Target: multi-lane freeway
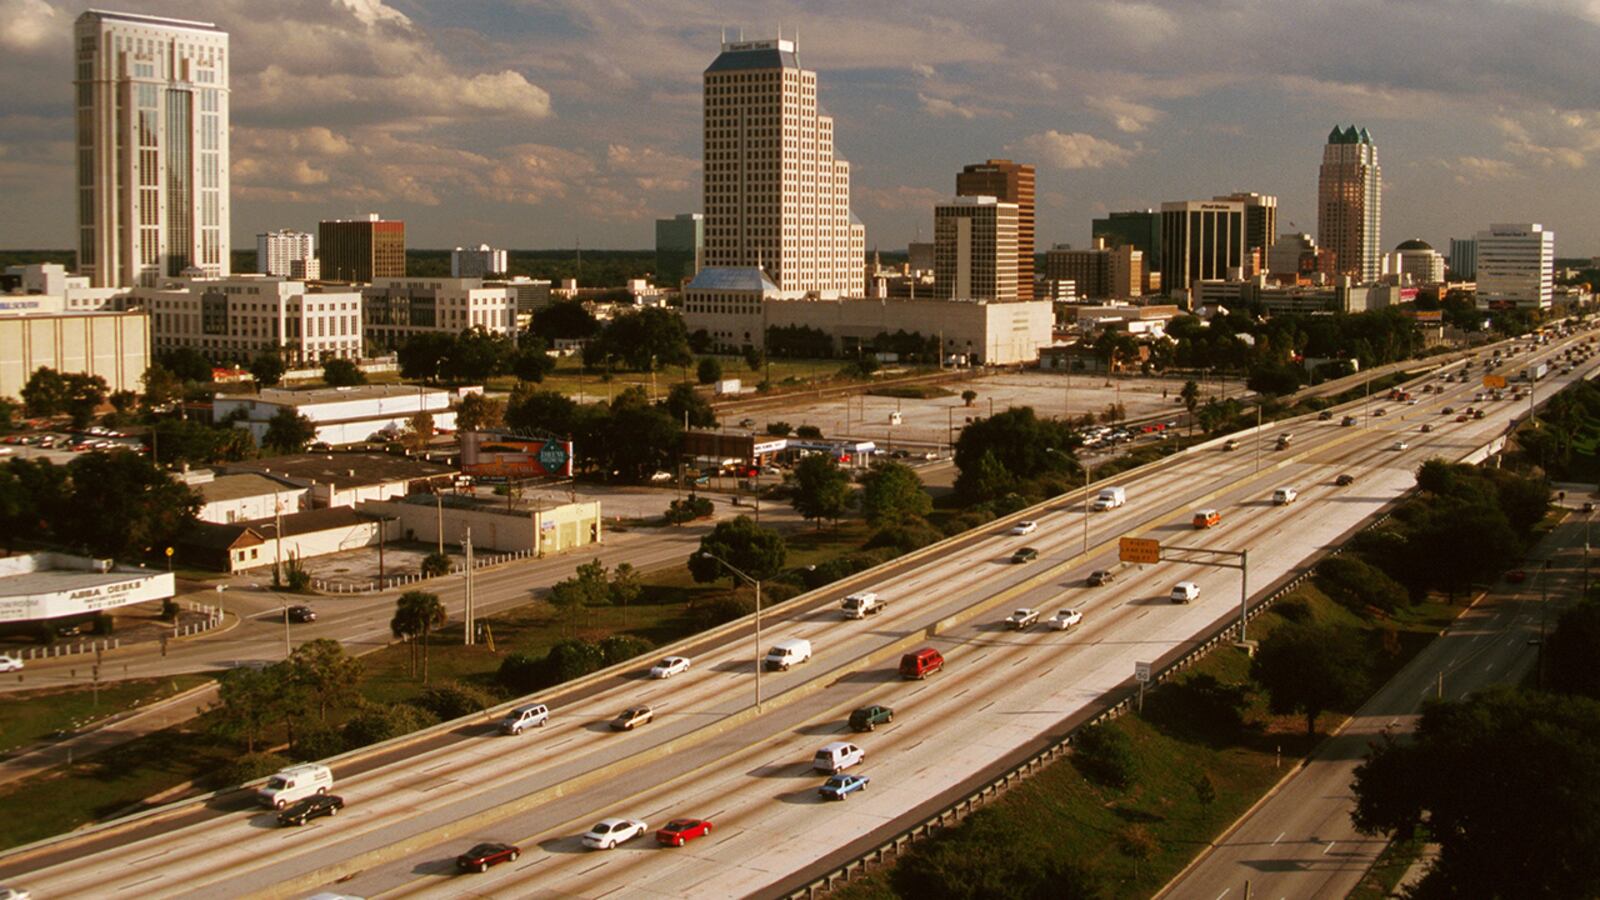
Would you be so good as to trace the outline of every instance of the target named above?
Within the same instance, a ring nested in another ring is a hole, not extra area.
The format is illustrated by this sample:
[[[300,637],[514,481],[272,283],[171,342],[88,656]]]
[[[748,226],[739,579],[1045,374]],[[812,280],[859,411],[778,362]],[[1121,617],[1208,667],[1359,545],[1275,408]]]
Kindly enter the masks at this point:
[[[809,663],[761,679],[765,702],[756,714],[755,646],[746,627],[685,645],[692,669],[664,682],[646,679],[647,660],[628,676],[601,678],[549,696],[551,722],[515,737],[499,736],[489,724],[458,726],[372,760],[335,765],[345,810],[300,829],[277,829],[270,815],[226,797],[169,811],[135,826],[94,831],[0,857],[0,878],[43,896],[302,896],[320,888],[358,896],[760,895],[853,843],[896,828],[912,810],[962,784],[1128,681],[1135,665],[1181,649],[1238,611],[1239,572],[1177,563],[1121,568],[1112,584],[1089,588],[1084,577],[1093,569],[1114,568],[1117,537],[1135,535],[1186,545],[1249,551],[1251,590],[1267,584],[1410,488],[1416,467],[1427,457],[1462,458],[1493,440],[1526,405],[1488,402],[1486,418],[1459,422],[1442,407],[1472,405],[1473,382],[1456,382],[1409,405],[1372,401],[1388,413],[1349,427],[1309,418],[1270,426],[1229,452],[1216,441],[1115,482],[1127,489],[1127,505],[1085,518],[1081,502],[1070,497],[1024,514],[1040,524],[1030,536],[1010,536],[1007,522],[974,532],[864,585],[891,602],[882,614],[851,622],[837,613],[838,591],[767,611],[761,644],[788,637],[808,638],[817,653]],[[578,835],[609,815],[641,819],[654,828],[680,815],[711,819],[713,832],[681,848],[661,848],[645,837],[609,851],[585,851]],[[861,745],[870,788],[840,803],[821,800],[810,758],[822,744],[843,738]],[[483,840],[517,843],[521,857],[482,874],[454,875],[454,855]],[[1082,609],[1084,621],[1069,631],[1006,629],[1002,618],[1023,607]],[[948,665],[926,681],[901,681],[894,668],[901,652],[927,644],[941,650]],[[848,734],[848,711],[869,702],[894,707],[895,720],[870,733]],[[656,720],[633,731],[614,734],[605,723],[624,706],[652,704]],[[1177,606],[1167,596],[1180,579],[1200,585],[1197,601]],[[1194,508],[1219,509],[1221,524],[1201,531],[1190,524]],[[1297,488],[1297,502],[1275,507],[1270,497],[1282,485]],[[1010,555],[1024,544],[1040,551],[1036,561],[1013,565]],[[1595,367],[1546,380],[1539,395]],[[1284,431],[1295,434],[1287,449],[1273,449]]]

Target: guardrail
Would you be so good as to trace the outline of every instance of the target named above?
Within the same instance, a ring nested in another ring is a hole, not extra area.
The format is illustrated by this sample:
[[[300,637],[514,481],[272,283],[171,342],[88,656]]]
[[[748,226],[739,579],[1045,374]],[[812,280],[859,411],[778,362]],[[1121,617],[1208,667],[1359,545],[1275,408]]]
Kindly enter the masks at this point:
[[[380,581],[372,580],[363,585],[328,582],[324,580],[313,580],[310,585],[318,591],[329,594],[361,594],[374,593],[444,577],[460,574],[466,571],[465,563],[452,564],[447,572],[437,576],[426,576],[414,574],[386,577]],[[507,553],[475,556],[473,568],[477,570],[523,559],[533,558],[536,554],[530,549]]]

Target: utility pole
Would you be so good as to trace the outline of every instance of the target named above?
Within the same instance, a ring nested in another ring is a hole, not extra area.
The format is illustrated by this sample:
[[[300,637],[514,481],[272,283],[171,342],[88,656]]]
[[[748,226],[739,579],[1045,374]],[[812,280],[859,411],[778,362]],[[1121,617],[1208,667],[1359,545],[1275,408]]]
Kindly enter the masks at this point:
[[[761,650],[762,646],[761,629],[761,595],[762,581],[750,576],[714,554],[701,550],[699,553],[718,562],[735,575],[753,584],[755,589],[755,662],[756,666],[755,697],[756,711],[760,712],[762,704],[762,673],[764,665]]]
[[[1257,404],[1257,424],[1255,432],[1255,473],[1259,474],[1260,468],[1261,440],[1262,418],[1262,400],[1258,395]]]
[[[470,646],[474,644],[474,622],[475,614],[473,549],[472,545],[470,527],[465,530],[463,542],[465,557],[464,623],[464,644]]]
[[[1092,462],[1085,460],[1085,485],[1083,499],[1084,508],[1083,513],[1083,554],[1087,557],[1090,535],[1090,486],[1092,479]]]
[[[436,520],[437,540],[437,552],[440,557],[444,557],[444,541],[442,517],[442,493],[436,492],[436,504],[437,516]]]

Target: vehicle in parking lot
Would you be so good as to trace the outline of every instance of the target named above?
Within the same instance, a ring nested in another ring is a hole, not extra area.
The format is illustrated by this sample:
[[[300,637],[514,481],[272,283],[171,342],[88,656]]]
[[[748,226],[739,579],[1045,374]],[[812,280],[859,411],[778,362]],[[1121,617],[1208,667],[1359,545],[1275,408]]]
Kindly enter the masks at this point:
[[[646,704],[627,708],[610,722],[611,730],[624,731],[631,730],[641,725],[646,724],[653,720],[653,709]]]
[[[521,850],[515,845],[496,842],[479,843],[456,858],[457,870],[484,872],[491,866],[518,859]]]
[[[1025,520],[1018,523],[1011,528],[1009,534],[1018,536],[1030,534],[1037,530],[1037,522],[1029,520]]]
[[[1023,630],[1035,624],[1039,619],[1040,611],[1032,608],[1018,608],[1006,620],[1007,626],[1013,630]]]
[[[1109,570],[1095,570],[1087,577],[1087,584],[1090,586],[1101,586],[1111,583],[1115,580],[1115,575],[1113,571]]]
[[[1069,629],[1080,622],[1083,617],[1081,610],[1075,609],[1062,609],[1051,619],[1049,624],[1051,629],[1060,631]]]
[[[23,670],[24,664],[20,658],[9,655],[0,655],[0,673],[8,673]]]
[[[1193,515],[1192,522],[1193,527],[1201,529],[1214,527],[1220,523],[1220,513],[1217,509],[1208,508],[1196,511]]]
[[[641,820],[622,818],[606,818],[596,824],[580,838],[584,846],[594,849],[609,850],[622,843],[635,838],[649,830],[647,824]]]
[[[323,816],[333,816],[345,806],[341,796],[328,794],[311,796],[285,808],[278,813],[277,820],[280,825],[304,826],[311,819]]]
[[[516,707],[509,711],[499,724],[499,730],[502,734],[517,735],[528,728],[535,727],[542,727],[547,723],[549,716],[548,707],[542,703],[531,703]]]
[[[825,745],[816,752],[812,766],[815,770],[832,774],[836,774],[851,766],[861,763],[864,759],[864,751],[858,746],[850,742],[836,741]]]
[[[818,790],[818,793],[826,799],[839,800],[844,800],[853,792],[865,790],[869,782],[869,778],[863,775],[851,774],[837,774],[829,778]]]
[[[890,707],[879,705],[870,705],[854,710],[850,715],[848,721],[849,727],[855,731],[874,731],[877,725],[891,723],[894,717],[893,711]]]
[[[294,623],[306,623],[315,622],[317,618],[315,611],[311,607],[304,605],[296,605],[287,607],[284,614],[289,622]]]
[[[658,843],[664,846],[682,847],[689,841],[709,834],[713,828],[713,823],[707,820],[690,818],[681,818],[668,821],[655,835]]]
[[[666,679],[689,670],[691,663],[690,658],[679,656],[671,656],[663,659],[649,669],[649,676],[654,679]]]
[[[1335,480],[1335,486],[1347,486],[1353,483],[1355,479],[1353,476],[1347,473],[1341,473]]]
[[[929,647],[910,652],[902,656],[898,670],[902,678],[920,680],[941,670],[945,661],[938,649]]]
[[[1029,547],[1025,547],[1019,549],[1013,553],[1010,559],[1012,563],[1017,564],[1029,562],[1038,557],[1038,552],[1035,548]]]
[[[1188,603],[1197,599],[1199,595],[1199,586],[1193,581],[1183,581],[1174,586],[1170,594],[1170,599],[1176,603]]]

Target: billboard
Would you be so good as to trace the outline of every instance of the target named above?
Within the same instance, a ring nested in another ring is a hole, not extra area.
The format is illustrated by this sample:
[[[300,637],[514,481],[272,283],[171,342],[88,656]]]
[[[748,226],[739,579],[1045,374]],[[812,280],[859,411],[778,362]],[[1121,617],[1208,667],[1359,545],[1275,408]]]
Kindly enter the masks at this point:
[[[479,481],[499,481],[544,478],[570,478],[573,470],[573,446],[570,440],[539,438],[482,432],[470,432],[462,436],[462,472]]]

